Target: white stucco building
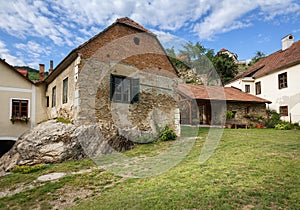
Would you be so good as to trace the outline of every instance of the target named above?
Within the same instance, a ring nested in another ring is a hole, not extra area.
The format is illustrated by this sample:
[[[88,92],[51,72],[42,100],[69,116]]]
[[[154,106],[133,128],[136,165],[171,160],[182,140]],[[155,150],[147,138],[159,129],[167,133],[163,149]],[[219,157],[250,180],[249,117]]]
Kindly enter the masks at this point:
[[[229,87],[235,87],[249,93],[266,99],[272,102],[268,108],[276,111],[281,114],[282,120],[300,123],[300,41],[294,42],[294,38],[293,35],[289,34],[282,39],[282,49],[279,50],[260,60],[244,72],[229,82],[226,86]]]

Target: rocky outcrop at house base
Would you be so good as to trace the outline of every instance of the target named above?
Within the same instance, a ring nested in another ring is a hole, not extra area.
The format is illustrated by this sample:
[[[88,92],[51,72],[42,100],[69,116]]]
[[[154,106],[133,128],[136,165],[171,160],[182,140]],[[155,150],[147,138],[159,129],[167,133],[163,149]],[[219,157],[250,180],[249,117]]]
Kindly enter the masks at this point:
[[[77,126],[70,124],[59,123],[54,120],[48,121],[38,125],[34,128],[20,136],[18,140],[10,151],[1,157],[0,162],[0,175],[18,165],[27,165],[57,163],[69,160],[75,160],[102,154],[110,153],[115,150],[110,145],[108,141],[101,137],[101,133],[100,128],[96,125],[91,125]],[[125,148],[115,148],[118,150],[122,150]],[[124,146],[124,142],[120,144]]]

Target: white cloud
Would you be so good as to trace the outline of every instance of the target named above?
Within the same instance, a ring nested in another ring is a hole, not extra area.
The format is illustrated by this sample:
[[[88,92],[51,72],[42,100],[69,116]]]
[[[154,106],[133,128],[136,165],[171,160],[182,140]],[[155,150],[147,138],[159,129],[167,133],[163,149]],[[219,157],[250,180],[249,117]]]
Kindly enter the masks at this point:
[[[24,51],[24,52],[29,54],[29,55],[34,57],[37,58],[41,55],[50,55],[51,49],[49,46],[43,46],[36,42],[32,41],[29,41],[25,44],[22,43],[16,44],[15,43],[15,47],[20,50]]]
[[[13,65],[24,65],[24,62],[20,59],[10,54],[10,51],[7,49],[5,44],[0,40],[0,58],[5,59],[8,64]]]
[[[152,29],[151,32],[152,32],[157,35],[157,37],[162,44],[165,48],[169,48],[173,47],[177,50],[181,48],[182,46],[183,45],[187,43],[187,40],[184,39],[180,37],[174,35],[168,32],[160,31]]]
[[[251,26],[258,20],[267,21],[273,23],[277,21],[289,20],[300,16],[300,6],[297,0],[243,0],[239,1],[235,0],[187,0],[183,1],[165,0],[116,0],[112,1],[106,0],[50,0],[38,1],[26,0],[10,1],[0,0],[0,32],[4,32],[8,35],[13,36],[26,44],[7,46],[10,48],[17,47],[21,49],[26,46],[32,48],[37,47],[38,42],[29,42],[37,38],[44,43],[53,43],[61,48],[66,47],[72,48],[77,46],[101,31],[107,26],[115,21],[116,18],[128,16],[148,28],[154,28],[153,32],[157,34],[161,42],[168,47],[181,45],[179,38],[171,34],[183,29],[188,34],[192,36],[196,35],[202,40],[209,40],[220,34],[230,31]],[[33,51],[27,55],[39,59],[38,56],[46,53],[42,51]],[[6,55],[13,56],[6,51]],[[21,53],[22,56],[26,57],[25,53]],[[31,61],[30,58],[22,60]],[[15,61],[18,59],[10,57]],[[2,51],[8,47],[2,48]]]

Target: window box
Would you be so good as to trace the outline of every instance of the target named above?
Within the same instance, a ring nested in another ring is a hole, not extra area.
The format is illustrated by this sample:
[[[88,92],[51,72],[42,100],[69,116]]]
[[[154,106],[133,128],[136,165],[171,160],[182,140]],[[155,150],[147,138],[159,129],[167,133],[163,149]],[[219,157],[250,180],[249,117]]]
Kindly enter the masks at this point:
[[[27,99],[20,99],[12,98],[10,103],[11,103],[10,115],[10,119],[13,124],[17,121],[22,122],[26,122],[26,124],[29,120],[30,113],[29,112],[29,100]]]
[[[13,117],[10,119],[13,124],[15,124],[13,123],[17,121],[21,122],[25,122],[27,125],[27,123],[30,119],[31,118],[27,117],[23,116],[25,117]]]

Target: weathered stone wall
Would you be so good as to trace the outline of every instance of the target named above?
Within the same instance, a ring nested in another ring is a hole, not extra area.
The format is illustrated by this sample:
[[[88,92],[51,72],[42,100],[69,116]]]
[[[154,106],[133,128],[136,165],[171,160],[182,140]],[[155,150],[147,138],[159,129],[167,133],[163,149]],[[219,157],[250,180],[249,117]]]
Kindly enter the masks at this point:
[[[176,105],[174,87],[178,84],[176,80],[141,71],[131,66],[123,64],[118,64],[112,65],[93,60],[85,61],[86,63],[80,74],[78,82],[79,98],[80,98],[78,114],[76,120],[76,124],[98,124],[105,138],[108,139],[118,134],[126,136],[139,136],[144,132],[151,134],[156,134],[156,124],[162,127],[168,124],[170,127],[175,128],[175,115]],[[134,104],[118,103],[111,102],[110,97],[110,78],[111,74],[140,79],[140,101]]]
[[[74,96],[75,87],[76,81],[75,83],[74,71],[76,64],[76,60],[73,62],[59,75],[46,87],[46,98],[48,95],[49,99],[49,106],[45,109],[47,109],[47,112],[48,118],[52,119],[57,117],[61,117],[69,119],[73,119],[74,117],[74,100],[75,94]],[[62,95],[63,91],[63,80],[65,79],[68,78],[68,99],[67,103],[63,103],[63,99]],[[52,107],[52,88],[56,86],[56,106]]]
[[[250,115],[261,116],[265,118],[266,116],[267,118],[266,111],[266,106],[265,104],[247,103],[227,103],[227,110],[230,111],[235,112],[235,117],[232,119],[227,120],[227,123],[245,124],[248,125],[251,121],[251,119],[250,119],[245,116]],[[248,114],[247,112],[248,109]]]

